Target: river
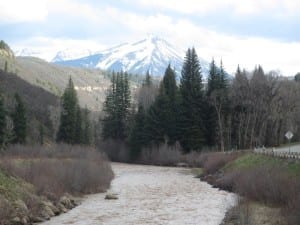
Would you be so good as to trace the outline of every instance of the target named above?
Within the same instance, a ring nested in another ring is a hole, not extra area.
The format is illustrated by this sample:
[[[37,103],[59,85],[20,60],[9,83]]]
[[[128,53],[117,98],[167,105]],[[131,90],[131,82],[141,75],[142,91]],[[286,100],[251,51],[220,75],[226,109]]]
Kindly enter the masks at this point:
[[[156,225],[219,225],[224,217],[227,210],[235,204],[236,195],[213,188],[208,184],[193,177],[189,169],[179,168],[147,166],[113,163],[112,166],[115,173],[115,178],[108,193],[117,193],[119,200],[105,200],[105,193],[89,195],[84,199],[81,205],[68,212],[43,223],[40,225],[65,225],[69,224],[78,225]]]

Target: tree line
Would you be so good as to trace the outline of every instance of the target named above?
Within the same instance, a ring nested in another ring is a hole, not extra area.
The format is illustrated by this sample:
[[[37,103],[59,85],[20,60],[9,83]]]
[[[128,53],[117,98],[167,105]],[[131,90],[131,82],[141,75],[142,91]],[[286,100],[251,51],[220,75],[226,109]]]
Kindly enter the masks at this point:
[[[92,129],[89,114],[90,113],[87,108],[82,109],[79,107],[77,95],[71,77],[61,99],[61,112],[59,126],[56,139],[57,142],[62,142],[71,144],[92,145]],[[32,121],[28,121],[26,106],[21,96],[17,93],[14,94],[14,106],[12,111],[8,110],[12,107],[6,106],[4,96],[0,95],[0,141],[1,149],[5,148],[9,144],[26,144],[27,140],[29,125]],[[44,128],[42,124],[39,125],[39,144],[44,144]]]
[[[175,71],[170,65],[166,68],[164,76],[157,88],[153,83],[151,76],[147,73],[145,81],[138,92],[137,101],[132,101],[128,84],[128,76],[122,72],[113,75],[110,89],[104,104],[104,117],[102,121],[102,136],[104,140],[111,139],[125,142],[129,146],[132,159],[136,159],[142,150],[151,147],[166,143],[171,146],[179,143],[184,152],[210,150],[248,149],[257,146],[276,146],[285,142],[284,135],[287,130],[292,130],[295,135],[294,140],[299,140],[300,122],[300,90],[297,75],[294,80],[285,80],[274,72],[265,73],[262,67],[258,65],[251,73],[238,67],[234,79],[225,72],[222,61],[218,67],[213,59],[210,65],[207,83],[203,82],[201,67],[196,52],[194,48],[187,50],[181,73],[179,84],[177,84]]]
[[[61,107],[62,107],[61,111],[59,128],[58,129],[56,141],[58,142],[62,142],[70,144],[91,145],[92,143],[92,131],[91,124],[89,116],[89,111],[86,106],[83,110],[80,108],[77,95],[72,79],[70,78],[67,86],[65,89],[63,94],[61,98]]]
[[[168,144],[169,146],[180,145],[184,152],[215,150],[247,149],[257,146],[277,146],[285,142],[284,134],[290,129],[294,134],[294,141],[300,140],[300,117],[300,90],[299,73],[293,81],[284,79],[274,72],[265,73],[262,67],[258,66],[251,72],[242,69],[238,66],[234,77],[230,77],[224,68],[221,61],[219,66],[212,60],[209,71],[207,82],[203,81],[201,67],[196,52],[193,48],[187,50],[182,69],[180,79],[176,79],[176,73],[170,64],[166,69],[163,78],[158,85],[152,78],[150,74],[146,74],[145,79],[135,95],[131,96],[130,81],[130,76],[125,72],[112,73],[110,86],[103,107],[103,115],[99,121],[100,129],[91,123],[89,110],[80,108],[75,88],[71,77],[61,99],[61,110],[56,137],[56,142],[65,142],[71,144],[82,144],[87,145],[94,144],[100,133],[104,141],[110,139],[123,142],[130,150],[131,159],[137,159],[142,149],[158,147],[162,144]],[[3,146],[9,143],[26,143],[28,124],[25,106],[21,96],[16,94],[14,99],[15,105],[7,110],[3,97],[0,100],[0,144]],[[39,129],[40,143],[43,144],[44,128],[42,124]]]

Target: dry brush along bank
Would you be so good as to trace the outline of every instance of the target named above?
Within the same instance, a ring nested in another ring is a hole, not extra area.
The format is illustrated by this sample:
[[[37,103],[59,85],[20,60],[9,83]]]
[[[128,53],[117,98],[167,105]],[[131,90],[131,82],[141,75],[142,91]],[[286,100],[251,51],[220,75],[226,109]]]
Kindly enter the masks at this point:
[[[231,158],[222,153],[215,153],[219,155],[208,156],[207,163],[203,165],[204,169],[204,173],[201,177],[202,180],[206,181],[216,187],[239,194],[242,200],[238,206],[228,212],[224,224],[286,224],[290,225],[295,224],[300,224],[300,218],[299,214],[300,206],[300,162],[297,160],[280,159],[267,156],[249,153],[239,155]],[[259,222],[257,221],[266,220],[266,223]],[[258,217],[259,213],[263,216]]]
[[[85,147],[64,145],[56,145],[49,147],[36,146],[32,147],[20,146],[12,146],[3,153],[0,162],[0,225],[13,224],[29,224],[46,220],[53,216],[66,212],[79,204],[81,195],[105,191],[109,187],[114,175],[109,163],[104,155],[94,149]]]

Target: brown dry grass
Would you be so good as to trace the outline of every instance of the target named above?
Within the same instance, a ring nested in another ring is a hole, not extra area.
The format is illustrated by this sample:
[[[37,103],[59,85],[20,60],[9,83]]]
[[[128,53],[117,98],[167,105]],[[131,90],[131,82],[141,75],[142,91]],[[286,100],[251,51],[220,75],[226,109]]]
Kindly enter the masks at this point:
[[[53,200],[61,197],[64,193],[77,194],[82,194],[93,193],[103,191],[108,188],[113,177],[113,173],[109,163],[104,155],[94,149],[80,146],[62,145],[55,145],[50,147],[32,146],[23,146],[18,145],[14,146],[11,146],[2,157],[1,166],[7,171],[15,176],[23,178],[26,181],[34,185],[39,195],[44,195]]]

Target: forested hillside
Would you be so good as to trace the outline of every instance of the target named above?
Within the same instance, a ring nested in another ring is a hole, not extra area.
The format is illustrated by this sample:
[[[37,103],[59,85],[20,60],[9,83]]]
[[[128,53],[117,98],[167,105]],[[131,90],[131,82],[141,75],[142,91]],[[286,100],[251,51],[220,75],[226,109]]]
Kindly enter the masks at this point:
[[[2,96],[8,117],[10,115],[14,108],[16,104],[14,95],[17,93],[23,101],[26,113],[27,121],[27,133],[29,143],[39,143],[42,134],[44,137],[45,141],[53,141],[59,121],[60,102],[58,97],[50,93],[39,87],[32,85],[20,78],[14,74],[10,73],[0,70],[0,92]],[[12,129],[12,124],[10,124],[10,120],[8,120],[7,129]]]

